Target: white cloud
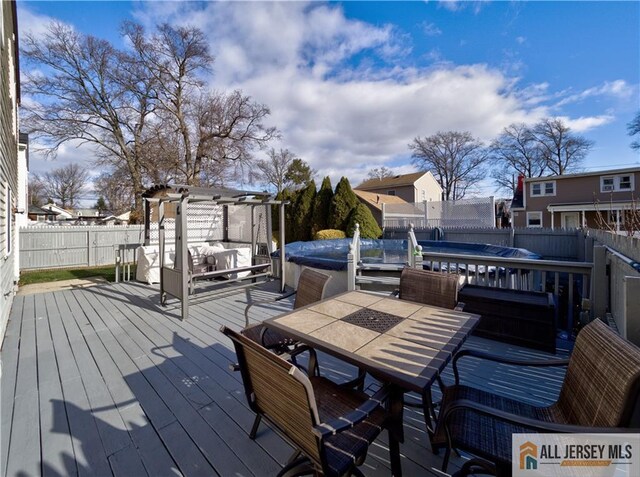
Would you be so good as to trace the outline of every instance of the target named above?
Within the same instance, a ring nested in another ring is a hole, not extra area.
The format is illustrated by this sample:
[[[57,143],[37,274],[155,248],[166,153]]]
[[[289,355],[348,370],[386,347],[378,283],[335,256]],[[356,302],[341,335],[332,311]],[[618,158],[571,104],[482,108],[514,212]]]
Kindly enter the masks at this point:
[[[421,26],[422,26],[422,30],[425,35],[428,36],[438,36],[442,34],[442,30],[439,28],[433,23],[427,22],[423,22]]]
[[[371,168],[385,165],[401,172],[412,170],[408,145],[413,138],[445,130],[467,130],[487,142],[512,122],[532,123],[549,114],[549,103],[558,99],[546,83],[520,86],[518,76],[480,64],[456,65],[445,62],[437,48],[411,64],[406,57],[410,47],[405,36],[392,25],[374,25],[346,18],[340,6],[298,2],[211,2],[207,3],[151,2],[140,6],[135,17],[149,27],[164,21],[200,27],[208,37],[215,60],[211,85],[218,90],[239,88],[271,109],[270,123],[281,130],[284,139],[273,147],[286,147],[310,163],[320,176],[330,175],[334,182],[345,174],[356,185]],[[612,121],[610,115],[566,119],[576,131],[584,131]],[[612,82],[600,87],[601,94],[624,94],[627,84]],[[60,159],[83,160],[76,151],[68,149],[60,153]],[[446,2],[445,8],[453,8],[458,2]]]
[[[578,118],[571,118],[564,116],[558,118],[563,120],[573,131],[582,133],[600,126],[606,125],[615,119],[613,115],[603,114],[605,115],[591,116],[582,116]]]
[[[19,30],[21,36],[30,35],[37,39],[41,38],[48,32],[47,25],[53,21],[60,23],[65,23],[56,18],[41,14],[27,8],[28,2],[17,2],[18,22]],[[72,28],[74,26],[66,23],[64,24]]]
[[[590,98],[602,96],[607,96],[616,99],[625,100],[631,98],[634,93],[634,88],[625,81],[618,79],[620,80],[607,81],[600,85],[595,87],[592,87],[578,93],[569,94],[564,98],[559,101],[556,105],[558,107],[573,103],[578,103]]]
[[[515,40],[520,45],[524,44],[526,41],[526,37],[521,36],[517,36]]]

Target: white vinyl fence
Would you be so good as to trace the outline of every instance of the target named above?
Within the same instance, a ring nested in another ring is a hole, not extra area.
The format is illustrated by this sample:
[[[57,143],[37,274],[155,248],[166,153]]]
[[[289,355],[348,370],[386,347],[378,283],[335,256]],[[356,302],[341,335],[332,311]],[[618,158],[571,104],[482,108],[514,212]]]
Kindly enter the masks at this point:
[[[425,227],[453,227],[457,226],[476,227],[495,227],[496,214],[493,196],[483,198],[473,198],[454,201],[435,201],[400,204],[383,204],[382,215],[383,228],[392,227],[406,227],[412,223],[416,228]]]
[[[68,226],[46,227],[35,226],[19,228],[19,238],[20,270],[78,267],[85,267],[114,264],[117,251],[120,245],[130,246],[141,245],[144,240],[144,231],[141,225],[129,226]]]

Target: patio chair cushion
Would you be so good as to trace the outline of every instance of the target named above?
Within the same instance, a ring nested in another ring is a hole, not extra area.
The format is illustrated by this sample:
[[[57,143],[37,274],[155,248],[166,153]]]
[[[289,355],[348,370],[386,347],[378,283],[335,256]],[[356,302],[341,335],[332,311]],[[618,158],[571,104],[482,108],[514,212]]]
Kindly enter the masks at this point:
[[[511,462],[512,444],[511,437],[513,433],[521,433],[532,432],[528,428],[505,422],[491,417],[468,411],[458,411],[452,415],[449,424],[449,430],[453,441],[460,448],[470,450],[479,456],[490,458],[493,462],[497,459],[507,463]],[[465,399],[497,409],[521,416],[548,422],[563,422],[563,418],[555,414],[554,409],[536,406],[467,386],[459,385],[445,388],[442,401],[442,410],[451,402],[461,399]],[[435,447],[441,447],[446,446],[447,442],[444,426],[439,421],[432,442]]]
[[[596,427],[627,427],[636,403],[632,396],[637,396],[640,388],[640,348],[624,339],[600,320],[595,320],[579,332],[557,403],[553,405],[555,414],[563,415],[568,423],[578,425]]]
[[[342,475],[356,464],[363,462],[366,457],[368,446],[373,442],[383,429],[385,414],[383,410],[379,409],[373,413],[366,420],[349,430],[328,438],[325,442],[325,450],[327,463],[334,475]],[[369,397],[365,394],[351,389],[346,389],[325,378],[317,377],[310,377],[314,392],[319,415],[322,422],[326,422],[345,415],[366,401]]]

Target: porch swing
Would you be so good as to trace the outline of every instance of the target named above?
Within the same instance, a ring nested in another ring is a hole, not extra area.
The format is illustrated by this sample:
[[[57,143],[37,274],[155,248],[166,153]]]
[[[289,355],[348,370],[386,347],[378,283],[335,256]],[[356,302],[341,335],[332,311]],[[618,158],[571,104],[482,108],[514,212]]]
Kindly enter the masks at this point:
[[[164,306],[169,295],[181,301],[181,316],[184,321],[188,317],[190,301],[196,296],[196,284],[206,281],[206,291],[197,293],[198,301],[217,294],[251,286],[278,277],[284,291],[285,276],[284,261],[279,261],[279,269],[275,270],[271,259],[272,245],[271,207],[275,205],[280,207],[280,256],[284,256],[284,209],[286,202],[274,200],[265,192],[246,191],[230,189],[197,187],[184,185],[158,185],[149,189],[143,194],[145,219],[145,245],[152,244],[152,235],[156,232],[159,249],[160,287],[160,301]],[[172,257],[166,242],[172,231],[174,244]],[[250,248],[250,254],[246,254],[247,244]],[[248,235],[245,223],[249,222]],[[247,221],[247,211],[251,217]]]

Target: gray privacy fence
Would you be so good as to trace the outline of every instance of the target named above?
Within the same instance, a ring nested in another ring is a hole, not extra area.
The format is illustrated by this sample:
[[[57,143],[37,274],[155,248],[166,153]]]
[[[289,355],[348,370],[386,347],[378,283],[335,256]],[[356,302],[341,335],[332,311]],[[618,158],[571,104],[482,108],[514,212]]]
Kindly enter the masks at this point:
[[[582,261],[589,258],[589,254],[584,231],[577,229],[550,229],[524,228],[516,229],[508,228],[498,229],[494,227],[442,227],[436,234],[435,227],[422,227],[413,229],[418,240],[432,240],[442,232],[442,239],[451,242],[478,243],[520,248],[523,248],[540,255],[545,259],[556,260],[577,260]],[[408,227],[385,227],[384,238],[405,238]]]
[[[115,263],[116,252],[121,245],[132,246],[141,245],[144,240],[144,231],[141,225],[129,226],[89,226],[47,227],[24,227],[19,230],[20,269],[24,270],[111,265]]]

